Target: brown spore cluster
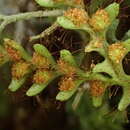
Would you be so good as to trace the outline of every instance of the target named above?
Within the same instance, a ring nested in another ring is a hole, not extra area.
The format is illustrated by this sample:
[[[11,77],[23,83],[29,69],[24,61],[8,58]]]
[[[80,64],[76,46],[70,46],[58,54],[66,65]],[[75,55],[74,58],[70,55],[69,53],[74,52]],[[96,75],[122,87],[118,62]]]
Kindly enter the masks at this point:
[[[95,14],[93,14],[91,19],[89,19],[89,24],[97,31],[103,30],[104,28],[110,24],[109,14],[103,9],[98,10]]]
[[[89,82],[90,86],[90,94],[95,97],[97,97],[103,95],[105,90],[105,87],[102,81],[96,80],[91,81]]]
[[[19,51],[7,45],[5,45],[6,50],[9,56],[12,61],[17,61],[21,60],[21,55]]]
[[[76,72],[76,68],[75,67],[70,65],[66,62],[61,59],[60,58],[57,62],[59,71],[64,74],[68,75],[69,76],[73,76]]]
[[[38,53],[34,53],[33,56],[32,60],[32,64],[36,65],[37,68],[41,68],[48,69],[50,67],[50,63],[46,57],[44,57]]]
[[[59,90],[62,91],[72,91],[70,90],[74,89],[75,85],[74,81],[72,77],[65,77],[61,78],[61,79],[58,85],[59,85]]]
[[[121,44],[123,43],[117,43],[110,45],[108,48],[108,53],[109,57],[113,62],[117,63],[117,64],[121,62],[121,61],[125,55],[127,51],[127,49]]]
[[[85,10],[76,8],[71,9],[67,10],[64,14],[64,16],[71,20],[76,26],[80,26],[84,24],[87,24],[88,20],[88,15]]]
[[[33,77],[33,82],[39,84],[46,83],[50,78],[51,80],[52,74],[52,72],[43,70],[37,70]]]
[[[15,62],[17,63],[13,64],[12,69],[12,77],[16,79],[19,79],[26,75],[29,71],[30,69],[30,64],[24,61],[19,61],[21,62]]]

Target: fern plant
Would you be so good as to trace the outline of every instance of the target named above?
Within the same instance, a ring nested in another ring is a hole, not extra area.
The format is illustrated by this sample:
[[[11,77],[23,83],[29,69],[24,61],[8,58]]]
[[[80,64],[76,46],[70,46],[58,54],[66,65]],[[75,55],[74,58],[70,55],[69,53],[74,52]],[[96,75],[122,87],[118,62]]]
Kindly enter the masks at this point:
[[[59,87],[59,92],[55,99],[62,101],[65,101],[71,98],[75,93],[80,94],[81,90],[88,93],[88,96],[91,96],[92,100],[94,106],[97,107],[101,106],[105,94],[111,86],[116,85],[122,86],[123,94],[120,101],[118,105],[118,111],[124,111],[130,103],[129,96],[130,98],[130,76],[124,72],[122,62],[125,57],[130,51],[130,39],[121,40],[117,40],[115,36],[115,31],[119,21],[117,17],[119,13],[119,4],[115,2],[109,5],[103,9],[97,9],[97,6],[99,3],[92,2],[90,6],[84,4],[83,0],[35,0],[36,3],[43,7],[45,7],[49,10],[24,13],[10,16],[0,15],[0,19],[2,22],[0,26],[0,32],[2,32],[6,25],[19,20],[25,20],[29,19],[33,17],[56,17],[56,21],[54,21],[54,24],[39,35],[31,37],[30,40],[35,40],[41,37],[51,34],[59,26],[65,29],[72,30],[76,31],[83,35],[84,44],[82,47],[78,57],[74,56],[69,50],[64,49],[60,51],[60,57],[57,62],[55,59],[46,47],[40,44],[36,43],[33,47],[34,49],[33,56],[28,52],[18,43],[11,39],[5,38],[2,45],[0,45],[0,64],[1,66],[8,62],[12,62],[12,66],[11,70],[12,78],[11,82],[9,86],[9,90],[13,92],[17,91],[26,81],[29,77],[33,75],[32,80],[33,84],[26,93],[27,96],[35,96],[40,93],[54,80],[60,77],[60,79],[58,83]],[[84,56],[90,54],[95,51],[105,59],[101,62],[96,64],[92,63],[89,68],[84,69],[80,66],[84,63],[77,60],[79,58],[82,62],[84,60],[89,63],[89,60]],[[78,98],[76,95],[75,102],[76,103],[78,102]],[[88,9],[89,7],[93,8],[93,11]],[[109,38],[111,42],[108,42],[107,38]],[[82,57],[80,54],[83,54]],[[50,9],[53,8],[53,10]]]

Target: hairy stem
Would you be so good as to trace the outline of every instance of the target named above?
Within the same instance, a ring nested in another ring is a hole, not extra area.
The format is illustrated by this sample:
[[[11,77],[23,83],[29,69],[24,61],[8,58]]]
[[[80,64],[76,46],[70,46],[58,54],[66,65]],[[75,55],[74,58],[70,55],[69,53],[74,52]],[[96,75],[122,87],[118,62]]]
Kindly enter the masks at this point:
[[[64,11],[62,10],[56,9],[58,10],[44,11],[37,11],[25,13],[22,13],[8,16],[2,15],[0,15],[0,20],[3,20],[0,26],[0,34],[8,24],[22,20],[26,20],[37,17],[48,17],[52,16],[50,17],[54,16],[58,16],[62,15]]]
[[[42,32],[42,33],[35,36],[30,37],[30,41],[36,40],[44,37],[51,34],[52,32],[56,30],[59,25],[57,25],[59,24],[55,22],[54,24],[53,24],[48,28]]]

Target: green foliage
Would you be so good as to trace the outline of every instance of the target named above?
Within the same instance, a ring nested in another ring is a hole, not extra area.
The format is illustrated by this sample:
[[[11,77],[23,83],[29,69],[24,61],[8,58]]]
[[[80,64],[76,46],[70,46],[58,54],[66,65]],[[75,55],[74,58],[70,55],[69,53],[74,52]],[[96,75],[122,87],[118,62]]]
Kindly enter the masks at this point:
[[[38,44],[34,44],[34,53],[33,57],[19,44],[12,40],[6,38],[4,41],[4,46],[0,46],[0,64],[1,66],[10,61],[14,66],[19,63],[24,62],[19,69],[17,65],[15,69],[19,71],[16,72],[12,66],[12,78],[11,82],[9,86],[9,90],[13,92],[17,91],[26,81],[28,77],[32,76],[33,78],[32,82],[33,84],[26,93],[27,96],[34,96],[42,92],[51,82],[57,78],[61,78],[61,81],[58,83],[60,91],[56,97],[56,99],[61,101],[65,101],[72,97],[77,91],[78,93],[79,88],[83,88],[83,83],[88,82],[90,87],[84,90],[88,90],[91,94],[93,105],[97,107],[101,106],[104,98],[105,92],[108,91],[109,87],[114,85],[118,85],[122,86],[123,91],[123,95],[118,105],[118,110],[124,111],[130,103],[129,96],[130,98],[130,76],[126,75],[123,69],[122,62],[124,58],[130,50],[130,40],[126,38],[128,38],[128,32],[124,39],[119,42],[116,38],[115,34],[119,21],[117,18],[119,11],[119,4],[115,2],[109,5],[103,9],[98,9],[99,5],[100,7],[99,1],[92,1],[90,8],[94,8],[90,12],[91,16],[84,8],[83,0],[78,4],[74,3],[78,1],[74,0],[71,1],[67,0],[35,0],[40,6],[47,7],[59,8],[63,7],[65,10],[64,15],[57,17],[56,24],[66,29],[82,31],[87,38],[83,41],[88,43],[82,49],[82,51],[78,54],[84,54],[82,55],[73,56],[69,50],[60,50],[60,57],[58,63],[46,47],[42,45]],[[79,66],[82,65],[82,59],[86,60],[86,62],[90,62],[83,56],[90,54],[91,56],[91,52],[96,52],[104,58],[104,61],[96,64],[91,64],[90,67],[91,68],[83,69]],[[88,42],[88,33],[90,37],[89,42]],[[101,6],[104,2],[102,0]],[[109,43],[107,40],[108,37]],[[80,57],[80,61],[78,60]]]

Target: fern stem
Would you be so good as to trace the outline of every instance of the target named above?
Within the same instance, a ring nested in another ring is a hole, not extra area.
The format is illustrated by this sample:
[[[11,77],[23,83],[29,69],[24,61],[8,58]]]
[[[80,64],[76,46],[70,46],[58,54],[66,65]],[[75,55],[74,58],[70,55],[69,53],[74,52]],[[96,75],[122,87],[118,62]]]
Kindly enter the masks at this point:
[[[41,17],[51,17],[49,16],[53,17],[51,16],[55,17],[53,16],[58,16],[62,15],[64,11],[59,9],[55,10],[51,10],[45,11],[36,11],[24,13],[16,14],[8,16],[4,15],[0,15],[0,20],[2,20],[2,22],[0,26],[0,34],[8,24],[22,20],[27,20],[32,18]]]

